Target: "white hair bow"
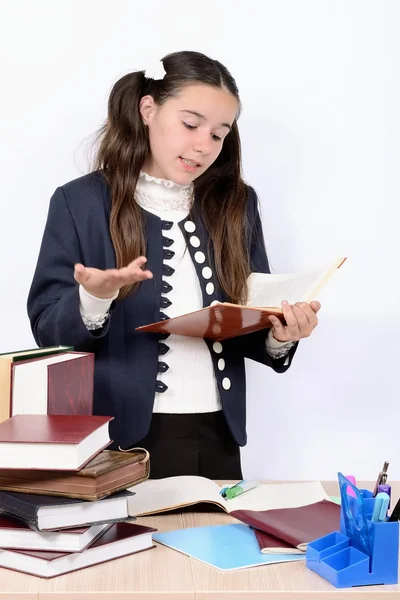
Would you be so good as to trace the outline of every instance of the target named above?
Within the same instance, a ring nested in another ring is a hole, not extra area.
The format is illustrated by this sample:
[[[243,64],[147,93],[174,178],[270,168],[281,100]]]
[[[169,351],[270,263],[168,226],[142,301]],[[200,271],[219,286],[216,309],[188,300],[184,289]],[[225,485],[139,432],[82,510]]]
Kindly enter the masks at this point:
[[[145,73],[146,78],[151,78],[155,80],[159,80],[163,79],[166,73],[162,61],[158,61],[153,63],[150,68],[146,68]]]

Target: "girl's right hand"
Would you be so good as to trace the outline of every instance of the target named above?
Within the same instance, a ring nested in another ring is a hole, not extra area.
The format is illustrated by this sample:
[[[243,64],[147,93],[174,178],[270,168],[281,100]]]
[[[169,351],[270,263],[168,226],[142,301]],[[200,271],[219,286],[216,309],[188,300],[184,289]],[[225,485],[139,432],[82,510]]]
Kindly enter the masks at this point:
[[[122,287],[147,279],[151,279],[154,275],[148,270],[142,270],[142,266],[148,261],[144,256],[140,256],[131,262],[128,266],[118,269],[110,269],[102,270],[95,268],[89,268],[79,263],[75,264],[74,276],[75,280],[90,294],[98,298],[109,299],[115,297]]]

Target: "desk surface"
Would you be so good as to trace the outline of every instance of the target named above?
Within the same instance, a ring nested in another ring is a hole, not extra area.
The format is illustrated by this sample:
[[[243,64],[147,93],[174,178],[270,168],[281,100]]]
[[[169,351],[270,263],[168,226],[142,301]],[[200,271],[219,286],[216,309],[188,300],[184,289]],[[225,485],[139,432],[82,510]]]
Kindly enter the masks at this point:
[[[156,549],[133,555],[47,580],[0,568],[0,600],[156,600],[160,599],[179,600],[235,600],[277,598],[281,600],[297,599],[308,600],[312,597],[318,600],[335,596],[341,600],[351,598],[396,600],[400,599],[400,585],[384,586],[373,586],[338,590],[314,573],[306,569],[304,561],[262,566],[224,573],[174,550],[157,544]],[[137,522],[155,527],[160,531],[199,526],[238,522],[223,513],[189,513],[141,517]],[[328,494],[337,494],[337,482],[323,482]],[[400,482],[392,485],[393,495],[396,500],[400,495]],[[371,488],[374,484],[362,482],[359,487]]]

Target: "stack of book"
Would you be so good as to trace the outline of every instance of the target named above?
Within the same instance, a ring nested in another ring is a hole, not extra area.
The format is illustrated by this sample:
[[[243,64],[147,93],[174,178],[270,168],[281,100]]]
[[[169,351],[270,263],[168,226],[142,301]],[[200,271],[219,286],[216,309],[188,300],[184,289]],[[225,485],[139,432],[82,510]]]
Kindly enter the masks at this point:
[[[135,517],[129,515],[128,500],[135,493],[127,489],[149,477],[149,454],[143,449],[125,453],[106,450],[110,442],[108,426],[113,417],[86,415],[17,414],[0,423],[0,566],[46,578],[62,574],[154,547],[152,539],[153,528],[134,524]]]

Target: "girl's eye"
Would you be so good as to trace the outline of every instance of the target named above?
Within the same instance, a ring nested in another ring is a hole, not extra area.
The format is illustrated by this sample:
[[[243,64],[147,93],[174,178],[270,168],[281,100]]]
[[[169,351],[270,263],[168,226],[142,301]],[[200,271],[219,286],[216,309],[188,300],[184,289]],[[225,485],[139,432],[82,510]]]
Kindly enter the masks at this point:
[[[193,130],[197,129],[197,126],[194,126],[187,123],[186,122],[182,122],[185,127],[190,130]],[[214,134],[212,134],[212,138],[214,141],[218,141],[218,142],[222,140],[222,138]]]

